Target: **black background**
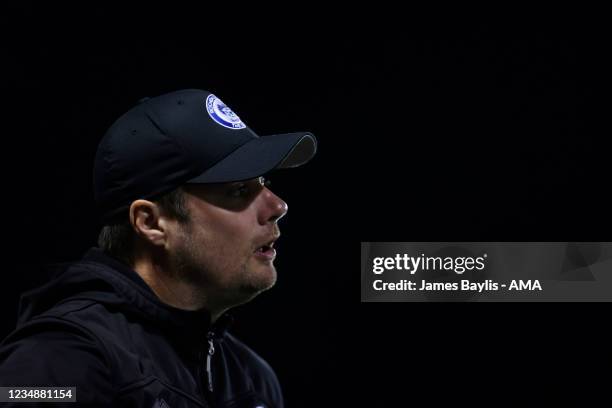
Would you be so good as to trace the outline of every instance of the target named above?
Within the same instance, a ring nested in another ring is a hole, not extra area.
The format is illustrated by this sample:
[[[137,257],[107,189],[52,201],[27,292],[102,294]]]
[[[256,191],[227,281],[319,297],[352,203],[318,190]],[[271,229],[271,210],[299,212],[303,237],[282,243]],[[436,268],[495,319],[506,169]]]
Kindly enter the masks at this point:
[[[213,91],[260,135],[303,130],[312,131],[319,139],[319,153],[307,166],[272,176],[274,190],[289,204],[289,213],[281,222],[277,287],[239,310],[235,332],[270,362],[280,376],[289,406],[415,406],[420,398],[435,406],[438,402],[483,401],[498,406],[573,402],[586,406],[611,377],[607,304],[359,304],[359,241],[609,241],[611,222],[607,197],[609,169],[603,103],[597,96],[601,83],[601,39],[588,22],[560,24],[434,23],[341,25],[340,21],[299,23],[286,18],[245,24],[226,14],[173,9],[155,15],[102,8],[61,10],[24,6],[3,15],[10,26],[3,38],[2,74],[3,124],[3,270],[0,336],[14,328],[19,293],[44,281],[40,268],[44,263],[76,259],[95,242],[99,227],[92,215],[91,166],[97,143],[108,126],[139,99],[187,87]]]

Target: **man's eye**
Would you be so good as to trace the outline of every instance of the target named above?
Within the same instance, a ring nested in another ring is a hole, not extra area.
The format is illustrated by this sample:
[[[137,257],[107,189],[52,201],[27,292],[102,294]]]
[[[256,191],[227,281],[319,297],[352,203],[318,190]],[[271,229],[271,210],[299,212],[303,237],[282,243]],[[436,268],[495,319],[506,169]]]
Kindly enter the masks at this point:
[[[251,193],[251,189],[249,183],[241,183],[229,190],[229,195],[233,197],[240,197],[247,196]],[[252,191],[257,191],[261,186],[265,187],[269,187],[272,185],[271,181],[261,176],[256,182],[258,183],[256,187],[254,185]]]
[[[246,195],[249,191],[249,190],[246,184],[241,184],[231,190],[230,191],[230,195],[233,197],[240,197]]]

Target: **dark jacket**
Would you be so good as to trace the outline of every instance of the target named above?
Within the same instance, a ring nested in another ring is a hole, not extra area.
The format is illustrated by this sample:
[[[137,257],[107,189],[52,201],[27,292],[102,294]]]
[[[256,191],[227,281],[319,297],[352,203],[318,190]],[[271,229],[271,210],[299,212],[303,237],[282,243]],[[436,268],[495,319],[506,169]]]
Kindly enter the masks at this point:
[[[211,325],[209,313],[202,311],[184,311],[162,303],[144,281],[127,265],[105,254],[99,248],[91,248],[81,261],[63,265],[49,283],[22,296],[17,327],[0,345],[0,386],[76,386],[77,403],[67,403],[72,407],[89,404],[97,406],[130,407],[278,407],[283,407],[281,390],[275,373],[263,359],[227,331],[233,317],[226,313]]]

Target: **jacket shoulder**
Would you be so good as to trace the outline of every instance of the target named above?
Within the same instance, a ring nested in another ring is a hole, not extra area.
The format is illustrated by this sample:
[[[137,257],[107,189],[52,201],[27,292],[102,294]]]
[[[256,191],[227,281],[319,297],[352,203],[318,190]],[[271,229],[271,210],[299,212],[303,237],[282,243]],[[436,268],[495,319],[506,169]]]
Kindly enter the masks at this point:
[[[32,320],[13,331],[0,345],[0,386],[55,386],[60,387],[77,386],[78,401],[106,405],[111,403],[110,397],[113,393],[114,386],[106,354],[103,347],[92,334],[72,322],[59,318],[47,317]]]

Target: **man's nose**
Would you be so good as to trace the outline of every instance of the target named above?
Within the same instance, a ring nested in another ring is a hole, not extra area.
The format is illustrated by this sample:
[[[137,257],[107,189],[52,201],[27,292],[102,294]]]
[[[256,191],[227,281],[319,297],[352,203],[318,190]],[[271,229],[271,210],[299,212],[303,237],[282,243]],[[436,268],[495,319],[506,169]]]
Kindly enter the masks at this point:
[[[260,211],[259,221],[261,225],[271,222],[276,222],[282,218],[286,214],[288,210],[288,204],[266,187],[264,187],[262,191],[263,208],[261,212]]]

